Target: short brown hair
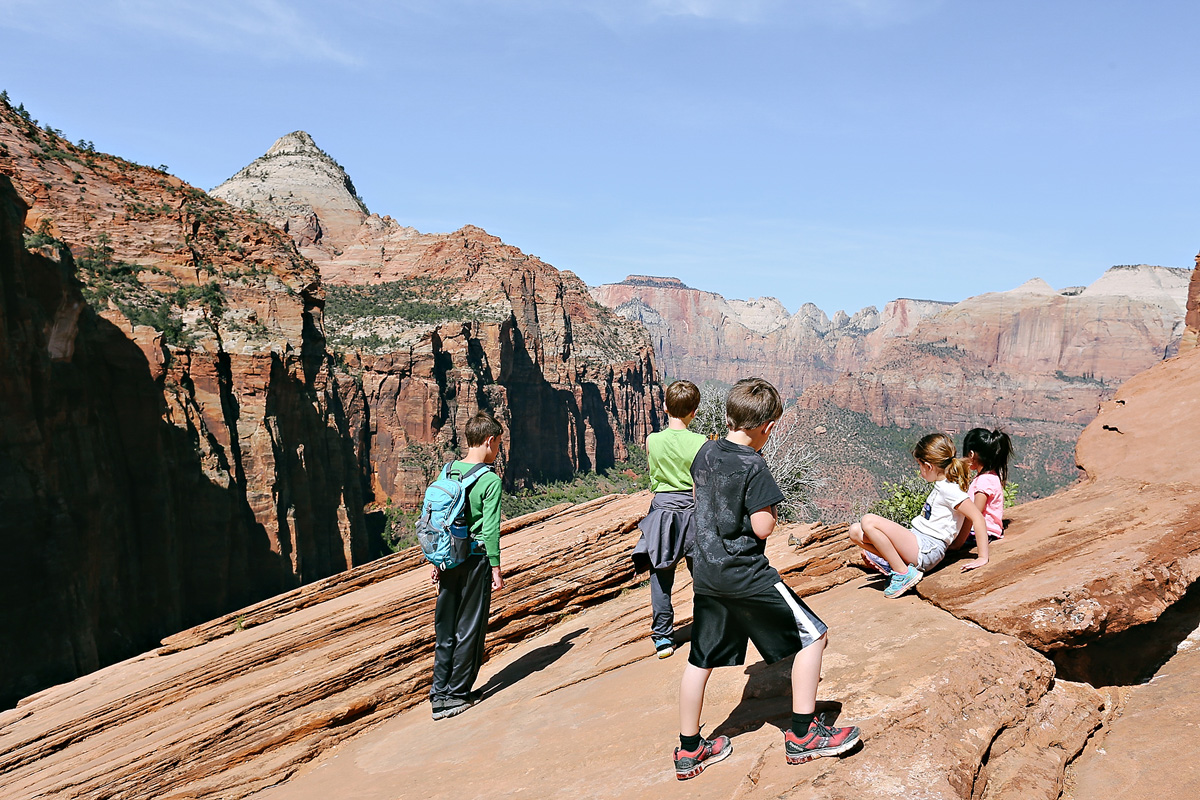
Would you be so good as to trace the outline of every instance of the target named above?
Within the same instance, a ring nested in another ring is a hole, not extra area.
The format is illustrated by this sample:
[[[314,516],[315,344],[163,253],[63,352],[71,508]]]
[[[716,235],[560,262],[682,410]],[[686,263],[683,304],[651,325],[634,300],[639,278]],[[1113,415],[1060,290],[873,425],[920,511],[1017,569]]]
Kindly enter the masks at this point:
[[[677,380],[670,384],[665,393],[666,406],[668,414],[672,417],[681,419],[695,412],[699,406],[701,395],[696,385],[690,381],[684,380]]]
[[[779,393],[772,384],[762,378],[748,378],[737,381],[726,397],[726,412],[727,424],[730,430],[748,430],[778,419],[782,416],[784,408]]]
[[[500,437],[504,429],[491,413],[482,410],[477,413],[467,422],[465,430],[468,447],[482,446],[490,436]]]

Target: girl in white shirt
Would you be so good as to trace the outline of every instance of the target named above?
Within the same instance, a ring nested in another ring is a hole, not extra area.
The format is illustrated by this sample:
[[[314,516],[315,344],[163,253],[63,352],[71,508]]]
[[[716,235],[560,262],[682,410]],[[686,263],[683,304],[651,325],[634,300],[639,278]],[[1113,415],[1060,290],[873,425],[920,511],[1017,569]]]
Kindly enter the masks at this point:
[[[948,546],[954,541],[965,518],[975,530],[979,557],[962,565],[963,570],[975,569],[988,563],[988,538],[983,516],[967,494],[969,474],[966,461],[957,458],[953,440],[944,433],[932,433],[922,438],[913,449],[921,478],[934,484],[920,514],[912,520],[911,528],[874,514],[868,514],[850,528],[850,539],[867,553],[886,561],[890,569],[891,580],[884,592],[886,598],[896,598],[917,584],[928,570],[937,565],[944,557]],[[879,568],[868,559],[872,567]]]

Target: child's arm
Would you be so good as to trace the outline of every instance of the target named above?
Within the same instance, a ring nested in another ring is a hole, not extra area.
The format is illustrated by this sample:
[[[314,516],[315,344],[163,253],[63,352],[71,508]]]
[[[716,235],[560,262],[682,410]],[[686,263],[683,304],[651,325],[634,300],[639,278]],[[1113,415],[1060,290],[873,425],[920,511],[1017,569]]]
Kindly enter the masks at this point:
[[[974,503],[967,499],[959,503],[956,507],[958,511],[966,516],[974,529],[979,557],[962,565],[963,572],[985,566],[989,561],[989,540],[985,522],[982,512]]]
[[[971,530],[970,520],[964,515],[963,522],[960,527],[959,533],[949,547],[950,550],[956,550],[962,547],[965,543]],[[982,515],[986,505],[988,498],[987,494],[978,491],[974,493],[974,503]]]
[[[485,488],[482,503],[482,528],[479,538],[483,544],[491,567],[491,582],[493,591],[498,591],[504,587],[500,564],[501,490],[501,481],[497,478]]]
[[[776,507],[772,505],[758,511],[751,513],[750,518],[753,532],[756,537],[760,539],[766,539],[773,531],[776,525]]]

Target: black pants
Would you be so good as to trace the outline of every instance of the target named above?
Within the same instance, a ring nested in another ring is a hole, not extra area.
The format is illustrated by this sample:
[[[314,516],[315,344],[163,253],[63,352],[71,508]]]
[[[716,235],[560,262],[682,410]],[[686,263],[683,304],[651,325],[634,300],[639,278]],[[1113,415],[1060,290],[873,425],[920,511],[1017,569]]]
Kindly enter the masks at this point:
[[[458,566],[441,572],[435,615],[435,655],[431,700],[436,704],[455,699],[464,699],[475,681],[483,662],[485,638],[490,609],[491,583],[491,569],[487,556],[475,554]]]

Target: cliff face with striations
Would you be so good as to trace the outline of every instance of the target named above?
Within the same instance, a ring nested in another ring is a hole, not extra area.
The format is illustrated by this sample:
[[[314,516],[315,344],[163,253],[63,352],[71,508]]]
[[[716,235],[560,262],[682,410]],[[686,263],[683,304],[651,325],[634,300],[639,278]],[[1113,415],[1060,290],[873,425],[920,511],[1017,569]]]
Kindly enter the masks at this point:
[[[806,304],[793,316],[774,297],[731,301],[717,294],[694,289],[673,278],[629,276],[624,282],[594,287],[591,294],[602,304],[630,320],[641,322],[650,333],[664,372],[673,378],[730,383],[753,374],[771,380],[786,396],[798,396],[807,386],[834,382],[843,372],[856,370],[875,356],[889,338],[905,335],[921,319],[944,309],[950,304],[901,298],[887,304],[882,313],[869,306],[851,316],[839,311],[831,319],[813,304]]]
[[[0,681],[0,703],[122,658],[184,626],[369,559],[362,491],[366,471],[353,447],[363,399],[348,376],[337,374],[323,344],[321,292],[316,269],[276,229],[249,214],[238,212],[164,173],[74,146],[0,102],[0,177],[2,302],[0,405],[4,563],[2,648],[8,655]]]
[[[348,368],[362,378],[364,413],[355,420],[366,434],[375,500],[416,503],[433,469],[461,444],[463,424],[479,407],[495,410],[510,432],[503,460],[505,482],[510,488],[530,479],[564,478],[579,470],[604,468],[627,456],[626,442],[639,443],[659,425],[662,402],[652,347],[642,330],[597,304],[574,273],[560,271],[471,225],[450,234],[423,234],[366,211],[343,170],[302,131],[281,138],[267,153],[213,191],[214,195],[259,212],[285,230],[301,250],[317,264],[330,291],[326,318],[332,340],[345,352]]]

